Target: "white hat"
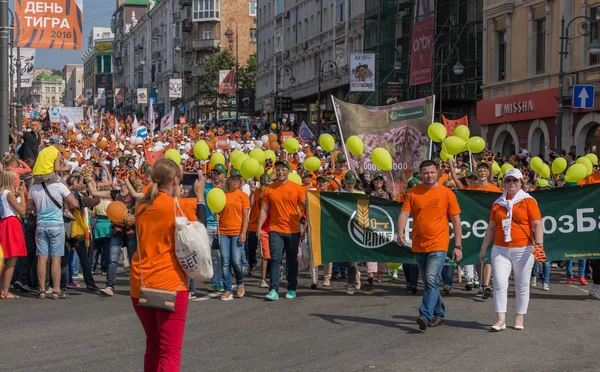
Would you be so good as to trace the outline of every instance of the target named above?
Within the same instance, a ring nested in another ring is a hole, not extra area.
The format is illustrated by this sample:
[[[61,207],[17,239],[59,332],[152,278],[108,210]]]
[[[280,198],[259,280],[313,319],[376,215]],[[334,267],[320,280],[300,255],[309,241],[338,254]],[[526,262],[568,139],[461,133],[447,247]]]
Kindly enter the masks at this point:
[[[503,177],[505,179],[508,177],[517,178],[515,179],[519,180],[523,179],[523,175],[521,171],[520,170],[515,168],[511,168],[506,171]]]
[[[131,155],[131,152],[127,150],[125,150],[124,153],[124,155]]]

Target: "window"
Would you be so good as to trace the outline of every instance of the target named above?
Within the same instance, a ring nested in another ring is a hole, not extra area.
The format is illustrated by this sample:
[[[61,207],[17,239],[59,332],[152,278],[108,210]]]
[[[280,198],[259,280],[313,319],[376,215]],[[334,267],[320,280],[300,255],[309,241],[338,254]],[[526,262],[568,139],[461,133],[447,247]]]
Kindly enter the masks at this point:
[[[282,11],[282,0],[275,0],[276,10],[275,16],[281,13]]]
[[[256,43],[257,41],[257,29],[255,28],[250,28],[250,42],[252,43]]]
[[[112,56],[110,55],[104,55],[103,58],[103,72],[106,73],[112,73]]]
[[[203,35],[203,39],[205,40],[212,39],[212,29],[210,28],[204,28]]]
[[[102,73],[102,57],[103,56],[100,55],[96,56],[96,73]]]
[[[217,20],[220,19],[220,0],[194,0],[193,8],[193,12],[192,16],[193,20],[202,20],[213,19]]]
[[[338,24],[345,21],[345,0],[336,0],[335,22],[337,24]]]
[[[498,81],[503,81],[506,77],[506,44],[505,31],[497,32],[498,42]]]
[[[536,33],[536,73],[541,73],[545,72],[545,40],[546,26],[546,22],[545,18],[535,21]]]
[[[589,40],[590,43],[596,39],[600,38],[598,37],[600,29],[600,7],[590,8],[590,17],[594,22],[592,25]],[[589,65],[594,65],[600,63],[600,55],[593,55],[588,53],[589,57]]]
[[[250,16],[256,16],[257,14],[257,2],[255,1],[250,1],[249,4],[249,12]]]

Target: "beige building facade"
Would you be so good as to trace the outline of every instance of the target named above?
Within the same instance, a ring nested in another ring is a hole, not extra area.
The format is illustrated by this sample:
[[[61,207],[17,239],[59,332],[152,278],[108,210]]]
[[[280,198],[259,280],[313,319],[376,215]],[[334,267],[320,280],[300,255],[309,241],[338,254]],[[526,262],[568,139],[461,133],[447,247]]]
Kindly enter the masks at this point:
[[[493,151],[508,155],[516,153],[525,148],[534,155],[547,154],[548,150],[556,150],[557,129],[556,120],[559,91],[559,64],[562,57],[564,66],[563,95],[564,112],[561,149],[581,155],[587,152],[600,153],[600,56],[590,53],[590,46],[600,30],[600,0],[484,0],[483,85],[483,100],[477,103],[477,121],[485,138]],[[595,85],[594,108],[588,110],[572,108],[573,86],[578,84]],[[562,39],[565,54],[561,54],[561,28],[567,38]],[[564,28],[560,23],[564,16]]]

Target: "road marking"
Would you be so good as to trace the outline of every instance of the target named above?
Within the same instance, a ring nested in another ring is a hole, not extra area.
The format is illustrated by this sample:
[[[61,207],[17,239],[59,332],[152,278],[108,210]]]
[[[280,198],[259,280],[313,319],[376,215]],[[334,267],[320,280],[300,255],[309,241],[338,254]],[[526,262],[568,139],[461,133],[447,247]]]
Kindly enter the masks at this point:
[[[222,295],[221,294],[217,292],[213,293],[211,293],[203,297],[198,298],[190,300],[193,302],[197,302],[204,301],[217,297]]]
[[[570,284],[568,286],[570,287],[578,290],[584,292],[589,295],[589,293],[587,289],[584,289],[579,286],[574,285]]]

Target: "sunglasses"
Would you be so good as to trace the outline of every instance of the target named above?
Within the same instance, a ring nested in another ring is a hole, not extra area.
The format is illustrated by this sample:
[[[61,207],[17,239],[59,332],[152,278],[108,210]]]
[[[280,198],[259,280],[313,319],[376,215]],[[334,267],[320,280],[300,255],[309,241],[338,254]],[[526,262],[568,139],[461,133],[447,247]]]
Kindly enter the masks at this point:
[[[372,181],[376,182],[382,182],[385,180],[382,178],[377,178]]]
[[[514,178],[508,178],[504,180],[504,183],[508,184],[511,183],[518,183],[519,181],[518,179]]]

